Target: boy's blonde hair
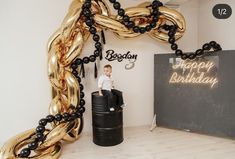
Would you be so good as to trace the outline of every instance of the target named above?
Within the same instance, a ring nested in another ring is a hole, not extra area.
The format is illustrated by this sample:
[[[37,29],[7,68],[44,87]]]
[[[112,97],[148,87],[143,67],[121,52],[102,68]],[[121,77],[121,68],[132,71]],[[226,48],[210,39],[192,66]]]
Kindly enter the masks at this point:
[[[112,69],[112,66],[110,64],[106,64],[104,67],[104,68],[108,68]]]

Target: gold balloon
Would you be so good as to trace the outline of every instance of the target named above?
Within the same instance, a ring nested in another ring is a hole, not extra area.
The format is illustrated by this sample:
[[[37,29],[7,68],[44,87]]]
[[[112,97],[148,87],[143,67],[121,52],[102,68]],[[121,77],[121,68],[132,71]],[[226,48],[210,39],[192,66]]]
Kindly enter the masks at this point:
[[[82,13],[82,7],[85,1],[86,0],[73,0],[69,8],[68,14],[65,17],[60,27],[49,39],[47,47],[48,55],[48,77],[51,83],[52,91],[52,100],[49,107],[49,114],[53,115],[66,113],[74,113],[73,105],[75,107],[79,105],[80,101],[80,87],[76,78],[72,73],[70,66],[76,58],[80,57],[85,43],[90,36],[89,28],[85,22],[85,18]],[[83,129],[84,121],[82,117],[68,122],[62,121],[55,121],[51,123],[50,130],[48,127],[44,133],[45,139],[28,159],[58,159],[61,153],[61,141],[73,142],[79,139]],[[95,26],[98,32],[99,31],[108,29],[120,38],[127,39],[136,37],[142,35],[133,31],[125,26],[120,16],[115,16],[110,14],[110,9],[104,0],[92,0],[91,10],[94,15]],[[177,26],[177,31],[175,36],[176,40],[183,36],[186,28],[184,17],[179,12],[163,6],[159,8],[161,14],[155,28],[147,34],[154,39],[167,42],[169,38],[167,34],[162,28],[163,25],[167,23],[171,23]],[[0,150],[0,159],[21,159],[18,155],[21,150],[35,139],[35,129],[31,129],[16,136],[6,142]],[[141,27],[145,27],[152,20],[151,15],[152,9],[149,2],[145,2],[135,7],[131,7],[124,10],[135,24]],[[82,68],[79,66],[77,70],[78,71]]]
[[[139,7],[132,7],[125,9],[125,13],[131,17],[129,18],[133,18],[144,17],[149,16],[151,15],[151,11],[147,8]],[[118,16],[119,18],[117,19],[120,19],[120,16]]]
[[[73,0],[69,7],[68,12],[72,11],[73,10],[77,10],[77,8],[80,8],[80,5],[83,4],[85,0]]]
[[[84,43],[88,40],[90,36],[90,32],[88,30],[84,30],[82,31],[84,42]]]
[[[75,120],[75,125],[74,129],[73,129],[68,133],[65,135],[63,139],[64,141],[73,142],[79,139],[81,135],[83,128],[84,122],[83,118],[78,118],[80,119]]]
[[[55,44],[58,39],[59,39],[60,35],[60,30],[59,29],[49,38],[47,48],[48,53],[49,53],[51,49]]]
[[[64,112],[63,109],[63,105],[59,96],[56,96],[51,102],[50,106],[49,107],[49,114],[54,115],[58,114],[59,113]]]
[[[61,75],[61,71],[62,73],[58,58],[56,51],[54,48],[52,48],[49,53],[48,58],[48,75],[49,79],[51,82],[52,86],[56,89],[64,89],[62,84]]]
[[[160,19],[162,19],[166,21],[168,21],[172,23],[177,26],[177,30],[175,35],[175,39],[177,40],[181,38],[183,35],[186,29],[186,26],[184,18],[180,13],[174,10],[164,7],[159,7],[159,11],[163,14],[160,17]],[[159,29],[154,29],[153,31],[149,33],[150,37],[151,37],[156,40],[165,41],[163,42],[168,41],[169,36],[168,36],[167,32],[160,30],[159,32]]]
[[[70,72],[66,71],[65,75],[65,79],[68,90],[67,88],[68,93],[67,91],[68,95],[68,104],[70,105],[77,106],[79,104],[80,98],[80,89],[79,84],[75,76]]]
[[[42,153],[36,156],[31,158],[38,159],[58,159],[61,154],[62,148],[62,146],[60,142],[57,142],[57,143],[53,145],[47,149],[46,149],[40,152]]]
[[[75,125],[75,122],[73,121],[74,122],[62,123],[59,125],[58,125],[54,128],[46,135],[46,139],[44,141],[37,149],[37,150],[41,150],[51,146],[55,144],[59,141],[63,139],[63,137],[73,129]]]
[[[117,31],[129,31],[125,26],[125,25],[118,21],[109,17],[102,15],[96,14],[95,16],[94,14],[94,19],[97,25],[98,25],[103,28],[108,28],[112,31],[116,32]]]
[[[173,9],[168,8],[164,6],[160,6],[162,7],[159,7],[159,11],[161,14],[159,18],[163,21],[162,22],[159,27],[156,27],[154,30],[147,34],[151,37],[156,40],[159,40],[164,42],[168,42],[168,38],[169,38],[168,34],[160,28],[160,26],[161,26],[167,22],[167,21],[172,23],[177,26],[177,30],[175,35],[175,39],[177,40],[181,38],[186,30],[186,25],[185,20],[183,15],[177,11]],[[139,7],[148,8],[151,12],[151,3],[149,2],[145,2],[138,5]]]
[[[168,21],[176,25],[178,29],[175,36],[176,40],[177,40],[183,36],[186,27],[184,17],[178,12],[172,9],[170,9],[166,7],[159,7],[159,11],[161,12],[161,16],[160,16],[156,26],[152,31],[148,33],[150,37],[165,42],[167,42],[169,37],[168,37],[167,33],[161,30],[160,27]],[[133,38],[143,34],[137,33],[136,33],[126,27],[122,22],[122,20],[120,16],[112,17],[114,16],[107,16],[98,14],[94,14],[94,19],[97,25],[102,28],[104,29],[108,28],[110,30],[114,32],[114,34],[123,39]],[[150,21],[147,17],[151,16],[151,8],[147,6],[151,6],[150,3],[146,2],[141,4],[136,7],[132,7],[125,9],[125,13],[138,25],[141,27],[145,27],[148,23]],[[142,24],[139,24],[140,21],[146,21]]]
[[[61,142],[58,142],[53,145],[49,147],[42,150],[41,150],[36,149],[35,151],[36,155],[35,155],[29,158],[38,159],[58,159],[61,154],[62,148]],[[19,158],[22,159],[24,158]]]
[[[61,60],[61,64],[65,66],[68,66],[74,59],[80,55],[83,47],[84,42],[83,39],[82,33],[79,32],[74,39],[72,43],[72,45],[66,54],[62,56]]]
[[[7,141],[5,145],[0,149],[0,153],[1,159],[23,159],[15,155],[18,153],[18,152],[22,147],[30,142],[32,142],[32,138],[35,134],[35,129],[31,129],[31,130],[26,131],[14,137]],[[60,143],[56,143],[58,144],[53,145],[47,149],[46,149],[43,151],[37,151],[39,152],[34,155],[29,158],[40,159],[57,159],[60,155],[61,151],[61,147]]]
[[[61,36],[62,36],[61,38],[64,43],[66,39],[67,38],[71,36],[73,32],[77,22],[80,18],[82,10],[81,9],[82,5],[81,2],[79,6],[78,4],[78,8],[75,9],[70,11],[65,18],[61,26]]]
[[[163,7],[159,7],[159,10],[162,14],[163,18],[165,18],[165,19],[170,21],[171,22],[176,25],[178,30],[177,31],[181,32],[185,32],[186,25],[185,22],[183,15],[175,10],[167,8],[168,7],[161,6]]]
[[[1,159],[12,159],[10,158],[14,159],[15,157],[15,147],[20,143],[29,138],[34,134],[35,134],[35,129],[30,129],[32,130],[29,130],[17,135],[6,142],[0,150],[0,155]]]

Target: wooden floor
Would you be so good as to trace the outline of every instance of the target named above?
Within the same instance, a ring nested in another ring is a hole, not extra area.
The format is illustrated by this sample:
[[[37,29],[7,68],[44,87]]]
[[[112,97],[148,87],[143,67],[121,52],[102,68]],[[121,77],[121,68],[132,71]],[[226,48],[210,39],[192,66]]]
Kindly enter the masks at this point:
[[[181,131],[168,129],[164,128],[157,128],[152,132],[149,131],[149,127],[138,127],[134,128],[126,128],[124,132],[125,139],[123,143],[119,145],[111,147],[103,147],[97,146],[92,142],[92,138],[91,134],[84,133],[82,137],[76,142],[72,144],[65,145],[63,151],[62,155],[60,159],[235,159],[235,140],[214,137]]]

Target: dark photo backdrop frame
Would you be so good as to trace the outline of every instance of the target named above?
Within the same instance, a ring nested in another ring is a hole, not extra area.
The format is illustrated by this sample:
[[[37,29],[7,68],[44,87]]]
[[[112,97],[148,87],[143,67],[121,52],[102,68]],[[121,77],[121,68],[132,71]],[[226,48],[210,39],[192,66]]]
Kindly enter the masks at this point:
[[[230,50],[226,51],[221,51],[216,53],[212,53],[208,56],[218,56],[219,60],[219,65],[217,71],[218,85],[214,88],[210,88],[209,86],[188,84],[169,84],[169,78],[172,67],[169,62],[169,58],[175,58],[175,54],[156,54],[154,57],[154,112],[156,115],[156,121],[158,126],[176,129],[188,130],[194,132],[223,137],[228,137],[235,138],[235,65],[235,50]]]

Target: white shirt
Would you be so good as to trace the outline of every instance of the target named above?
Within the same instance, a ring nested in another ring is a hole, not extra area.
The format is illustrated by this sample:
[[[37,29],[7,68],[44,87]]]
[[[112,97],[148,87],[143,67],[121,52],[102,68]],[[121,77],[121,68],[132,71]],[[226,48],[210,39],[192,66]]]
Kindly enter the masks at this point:
[[[103,90],[107,90],[111,91],[112,88],[114,88],[114,84],[113,86],[114,81],[113,81],[112,77],[109,77],[105,75],[101,75],[99,78],[98,83],[98,87],[102,89]]]

